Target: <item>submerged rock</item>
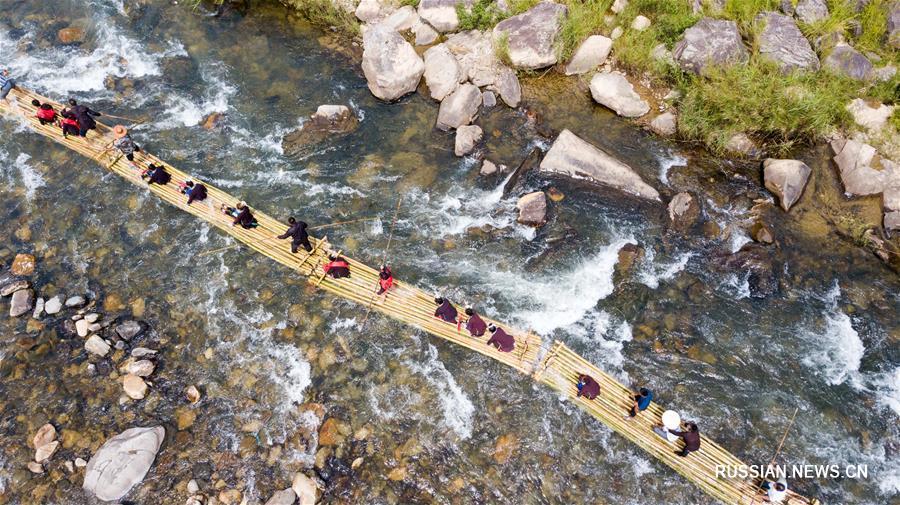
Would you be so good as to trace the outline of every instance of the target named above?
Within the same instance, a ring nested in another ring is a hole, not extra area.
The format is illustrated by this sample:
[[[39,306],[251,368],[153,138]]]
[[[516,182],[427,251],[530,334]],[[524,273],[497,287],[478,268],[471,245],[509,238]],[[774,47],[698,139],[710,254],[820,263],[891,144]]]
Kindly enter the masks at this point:
[[[436,127],[442,130],[447,130],[470,124],[476,115],[481,104],[481,93],[477,86],[467,83],[460,86],[451,94],[442,101],[439,110]]]
[[[6,297],[11,295],[16,292],[21,290],[28,289],[31,285],[29,281],[24,279],[20,279],[11,282],[5,285],[0,288],[0,296]]]
[[[806,186],[811,170],[806,164],[798,160],[768,158],[763,162],[765,187],[777,197],[782,208],[787,212],[799,200]]]
[[[282,148],[286,156],[297,156],[305,153],[308,147],[330,138],[346,134],[355,130],[359,124],[356,117],[348,107],[343,105],[320,105],[315,114],[298,129],[285,135],[282,140]]]
[[[612,48],[612,39],[599,35],[592,35],[585,40],[576,50],[565,69],[565,75],[571,75],[582,74],[591,71],[604,64],[607,59]]]
[[[93,456],[88,463],[85,472],[83,488],[102,500],[109,501],[118,500],[127,494],[133,486],[141,482],[151,467],[165,436],[165,429],[161,426],[150,428],[131,428],[107,440]]]
[[[759,54],[773,61],[785,72],[800,69],[818,70],[819,66],[819,59],[806,38],[797,26],[794,20],[787,16],[773,12],[766,12],[758,15],[756,19],[763,22],[765,26],[759,36]]]
[[[836,139],[829,144],[835,154],[834,160],[838,168],[845,192],[849,196],[861,196],[881,193],[884,189],[890,171],[885,169],[885,162],[892,167],[892,163],[887,160],[882,160],[873,147],[853,140],[843,139]]]
[[[708,66],[721,66],[747,62],[749,58],[749,53],[744,45],[736,23],[728,20],[719,20],[707,17],[702,19],[684,32],[683,38],[674,46],[673,57],[684,70],[702,75]]]
[[[522,93],[520,83],[515,72],[504,66],[500,71],[495,82],[490,88],[494,90],[499,94],[504,103],[513,108],[517,107],[521,100]]]
[[[400,34],[386,26],[376,25],[366,30],[363,39],[363,56],[362,67],[370,90],[377,98],[387,101],[393,101],[415,90],[425,70],[424,63],[415,50]]]
[[[563,19],[567,14],[566,6],[550,2],[541,2],[524,13],[513,16],[502,21],[495,26],[493,32],[494,45],[508,56],[508,60],[515,68],[531,70],[547,67],[557,63],[557,40]]]
[[[35,258],[32,254],[19,253],[15,257],[9,270],[15,275],[22,276],[29,276],[33,274],[35,269]]]
[[[85,39],[85,31],[79,27],[70,27],[72,26],[60,29],[57,33],[57,40],[64,45],[75,45],[83,43]]]
[[[688,230],[696,223],[700,216],[700,206],[698,201],[690,193],[682,192],[673,196],[668,205],[667,209],[671,224],[677,230],[683,232]]]
[[[115,331],[116,333],[122,340],[129,341],[139,335],[144,331],[144,327],[140,322],[132,320],[127,320],[116,326]]]
[[[32,311],[34,300],[34,292],[30,289],[23,289],[17,291],[12,294],[9,313],[10,317],[18,317]]]
[[[594,75],[590,83],[591,95],[596,102],[609,108],[621,116],[632,118],[643,116],[648,112],[651,106],[636,93],[632,84],[626,79],[625,75],[619,72],[602,72]]]
[[[521,224],[537,227],[542,226],[546,221],[547,204],[545,195],[542,191],[538,191],[521,196],[516,205],[518,212],[518,216],[517,221]]]
[[[658,191],[643,181],[641,177],[629,166],[605,152],[578,137],[569,130],[563,130],[556,139],[540,164],[541,171],[565,175],[570,177],[586,179],[621,190],[628,193],[645,199],[659,201],[660,199]]]
[[[481,127],[474,125],[465,125],[459,127],[456,132],[454,152],[455,156],[465,156],[473,151],[477,143],[481,141],[483,134]]]
[[[103,340],[99,335],[93,335],[85,341],[84,348],[91,353],[103,357],[107,355],[111,349],[110,345]]]

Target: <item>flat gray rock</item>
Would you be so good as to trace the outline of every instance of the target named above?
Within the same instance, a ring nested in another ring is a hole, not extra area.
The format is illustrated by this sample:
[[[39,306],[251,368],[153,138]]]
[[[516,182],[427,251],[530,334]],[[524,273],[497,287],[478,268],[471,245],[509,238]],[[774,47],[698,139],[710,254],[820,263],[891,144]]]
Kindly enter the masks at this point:
[[[438,117],[436,127],[445,131],[451,129],[457,128],[464,125],[470,124],[476,115],[481,104],[481,93],[478,87],[466,82],[460,86],[450,95],[443,100],[439,108]]]
[[[798,160],[769,158],[764,161],[764,183],[766,188],[778,197],[780,204],[785,211],[789,211],[792,206],[799,200],[806,186],[811,170],[806,164]]]
[[[857,80],[864,81],[871,80],[874,76],[874,68],[871,62],[863,55],[846,43],[838,43],[823,61],[823,66],[837,73]]]
[[[520,83],[515,72],[507,67],[503,67],[498,75],[494,85],[489,87],[497,92],[503,102],[512,108],[516,108],[521,101],[522,95]]]
[[[601,35],[592,35],[585,40],[576,50],[565,69],[565,75],[571,75],[582,74],[593,70],[605,63],[612,48],[613,40]]]
[[[543,172],[559,174],[579,179],[585,179],[614,188],[645,199],[659,201],[660,199],[658,191],[644,181],[631,167],[575,135],[570,130],[563,130],[556,139],[540,164],[540,170]]]
[[[517,221],[521,224],[537,227],[542,226],[546,221],[547,204],[545,195],[542,191],[538,191],[521,196],[516,204],[518,212],[518,216]]]
[[[18,317],[31,311],[34,303],[34,292],[30,289],[23,289],[16,291],[12,294],[10,306],[10,317]]]
[[[872,146],[852,140],[844,139],[835,139],[830,145],[835,155],[834,160],[838,168],[845,192],[849,196],[861,196],[883,193],[889,172],[882,166],[882,161]]]
[[[543,68],[553,65],[557,62],[557,40],[561,26],[562,18],[568,14],[566,6],[550,2],[542,2],[529,10],[500,22],[494,27],[493,34],[494,45],[499,48],[506,46],[510,63],[516,68],[529,70]]]
[[[459,157],[464,156],[472,152],[477,144],[482,140],[483,134],[482,128],[476,125],[464,125],[457,128],[455,140],[454,154]]]
[[[649,112],[650,105],[638,95],[633,86],[621,72],[602,72],[594,75],[590,83],[590,89],[592,97],[596,102],[612,110],[617,114],[624,117],[634,118],[642,116]]]
[[[750,54],[744,45],[736,23],[732,21],[715,19],[707,17],[702,19],[686,30],[683,37],[674,47],[673,56],[678,64],[685,70],[701,75],[708,66],[722,66],[747,62]]]
[[[93,456],[88,463],[85,472],[83,488],[100,499],[106,501],[118,500],[125,496],[134,486],[143,480],[153,463],[165,436],[165,429],[161,426],[149,428],[131,428],[107,440]]]
[[[757,15],[757,20],[766,24],[759,36],[759,51],[760,55],[775,62],[785,73],[798,69],[818,70],[820,62],[815,52],[792,18],[775,12],[768,12]]]

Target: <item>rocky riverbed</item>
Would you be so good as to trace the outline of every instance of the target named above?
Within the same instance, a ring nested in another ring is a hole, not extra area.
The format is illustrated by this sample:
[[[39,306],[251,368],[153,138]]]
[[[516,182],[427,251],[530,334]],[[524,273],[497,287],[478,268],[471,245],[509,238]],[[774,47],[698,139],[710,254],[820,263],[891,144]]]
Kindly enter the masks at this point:
[[[109,114],[147,120],[132,130],[139,145],[278,216],[298,215],[313,225],[375,215],[380,222],[329,229],[329,240],[370,264],[380,260],[400,192],[404,196],[390,260],[398,276],[483,308],[484,312],[568,344],[628,384],[653,386],[661,400],[700,422],[703,430],[748,462],[767,460],[796,404],[802,415],[784,449],[786,463],[868,464],[870,480],[798,480],[793,487],[829,502],[885,503],[897,498],[898,317],[897,276],[858,242],[882,216],[880,196],[847,199],[830,144],[801,149],[770,161],[724,159],[653,136],[594,102],[590,83],[551,73],[514,76],[521,96],[503,93],[497,83],[510,76],[502,67],[457,75],[452,108],[436,102],[426,63],[414,92],[388,104],[372,95],[362,50],[300,21],[273,3],[222,11],[218,17],[165,2],[66,2],[51,6],[21,1],[3,14],[0,46],[20,82],[59,99],[71,95]],[[3,121],[0,125],[5,246],[0,254],[8,279],[0,347],[0,502],[91,503],[103,476],[87,479],[92,458],[128,465],[135,485],[105,491],[136,503],[280,503],[299,493],[330,503],[511,502],[707,503],[691,485],[548,392],[481,358],[374,315],[362,326],[360,308],[307,289],[303,281],[242,249],[202,255],[231,241],[70,153]],[[487,37],[470,35],[431,54],[437,60],[464,66],[461,49],[483,51]],[[127,463],[115,455],[127,443],[139,443],[145,458]],[[438,125],[473,126],[462,139]],[[403,46],[391,33],[380,33],[387,47]],[[415,39],[429,33],[413,19]],[[141,331],[123,339],[118,328]]]

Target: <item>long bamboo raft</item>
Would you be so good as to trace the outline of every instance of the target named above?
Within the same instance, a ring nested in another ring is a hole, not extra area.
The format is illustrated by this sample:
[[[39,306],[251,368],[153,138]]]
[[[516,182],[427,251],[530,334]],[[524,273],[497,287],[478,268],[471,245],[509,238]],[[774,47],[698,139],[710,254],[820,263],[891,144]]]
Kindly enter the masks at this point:
[[[328,253],[331,249],[326,238],[311,238],[314,247],[311,253],[291,254],[289,242],[272,240],[271,236],[285,232],[287,226],[253,207],[259,226],[253,230],[231,225],[233,221],[218,210],[221,203],[232,207],[240,200],[203,181],[209,191],[207,199],[188,206],[177,185],[189,179],[200,182],[146,152],[135,152],[135,163],[144,168],[148,163],[162,164],[172,176],[171,182],[164,186],[146,184],[140,177],[140,171],[111,147],[111,127],[98,122],[98,130],[89,132],[86,138],[74,137],[64,138],[56,125],[41,125],[35,116],[36,109],[31,104],[32,99],[51,104],[59,111],[62,105],[23,88],[15,88],[6,102],[0,100],[0,110],[8,117],[24,123],[34,131],[102,164],[108,169],[136,185],[146,188],[164,201],[204,220],[258,252],[298,272],[315,286],[498,361],[556,390],[598,420],[670,467],[713,497],[726,504],[745,505],[764,504],[764,497],[755,480],[717,477],[716,467],[723,465],[738,466],[744,463],[707,437],[703,436],[700,450],[682,458],[674,453],[683,443],[671,443],[654,433],[652,427],[660,423],[664,408],[655,402],[635,419],[627,421],[622,418],[632,404],[632,391],[557,340],[544,350],[542,339],[535,334],[518,331],[498,322],[487,320],[515,335],[515,350],[506,354],[486,344],[487,337],[472,337],[452,324],[441,321],[432,316],[435,308],[431,295],[397,279],[384,303],[374,303],[373,290],[377,283],[378,270],[346,257],[352,273],[351,278],[335,279],[324,275],[321,266],[328,261]],[[592,376],[601,386],[601,394],[594,400],[578,397],[576,385],[580,374]],[[818,499],[804,497],[791,491],[784,503],[791,505],[819,505]]]

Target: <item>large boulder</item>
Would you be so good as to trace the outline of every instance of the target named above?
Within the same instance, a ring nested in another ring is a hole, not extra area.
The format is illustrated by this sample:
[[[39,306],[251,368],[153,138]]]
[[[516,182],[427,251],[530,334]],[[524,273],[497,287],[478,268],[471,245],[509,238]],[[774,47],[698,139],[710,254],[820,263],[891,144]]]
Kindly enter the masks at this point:
[[[569,130],[563,130],[556,139],[540,164],[540,170],[544,172],[560,174],[575,178],[587,179],[631,194],[645,199],[659,201],[660,199],[658,191],[643,181],[641,177],[629,166],[605,152],[578,137]]]
[[[481,141],[483,134],[482,128],[476,125],[464,125],[458,127],[456,132],[454,152],[455,156],[465,156],[473,151],[477,143]]]
[[[411,6],[407,5],[401,7],[392,13],[383,20],[380,23],[396,31],[401,32],[411,30],[416,23],[420,21],[419,17],[415,9]]]
[[[777,196],[783,209],[787,211],[799,200],[806,186],[811,170],[806,164],[798,160],[769,158],[764,161],[764,183],[766,188]]]
[[[888,43],[895,48],[900,49],[900,2],[895,1],[888,7],[887,26]]]
[[[516,205],[518,212],[518,216],[517,221],[522,224],[537,227],[542,226],[546,221],[547,204],[545,195],[542,191],[538,191],[521,196]]]
[[[874,76],[874,68],[871,61],[851,46],[845,43],[838,43],[823,61],[823,66],[838,74],[862,81],[871,80]]]
[[[101,500],[108,501],[118,500],[127,494],[133,486],[141,482],[151,467],[165,436],[165,429],[161,426],[149,428],[131,428],[107,440],[93,456],[88,463],[85,472],[83,488],[92,493]]]
[[[609,38],[601,35],[592,35],[585,40],[576,50],[565,69],[565,75],[571,75],[582,74],[593,70],[605,63],[611,50],[613,41]]]
[[[493,32],[494,43],[500,50],[508,54],[509,60],[514,67],[522,69],[536,69],[543,68],[553,65],[557,62],[557,40],[561,27],[563,17],[567,15],[567,7],[551,2],[542,2],[525,12],[506,19],[495,26]]]
[[[282,140],[282,150],[288,156],[297,156],[305,153],[309,147],[330,138],[348,133],[356,129],[358,122],[357,118],[347,106],[341,105],[320,105],[315,113],[298,129],[285,135]]]
[[[376,25],[366,30],[363,40],[364,48],[362,66],[370,91],[380,99],[388,101],[395,100],[415,90],[425,69],[424,63],[415,50],[400,34],[386,26]]]
[[[834,160],[838,168],[845,192],[849,196],[861,196],[881,193],[884,189],[893,164],[877,155],[876,151],[872,146],[853,140],[839,138],[831,142],[831,148],[835,155]]]
[[[699,203],[695,197],[689,193],[685,192],[681,192],[673,196],[667,207],[668,213],[672,226],[677,230],[683,232],[688,230],[696,223],[700,216],[700,207]]]
[[[828,7],[825,0],[800,0],[800,1],[795,8],[795,14],[800,21],[807,24],[811,24],[824,19],[828,17],[829,13]]]
[[[595,101],[611,109],[619,115],[631,118],[642,116],[649,112],[650,106],[635,91],[633,86],[621,72],[602,72],[594,75],[590,83],[591,95]]]
[[[436,127],[444,131],[465,125],[470,124],[477,114],[481,101],[481,93],[478,87],[468,83],[461,85],[451,94],[442,101],[439,109]]]
[[[456,31],[459,25],[459,21],[456,9],[457,4],[462,3],[467,7],[471,7],[473,0],[421,0],[418,5],[418,15],[439,32],[449,32]]]
[[[683,37],[674,47],[673,56],[680,66],[687,71],[702,75],[709,66],[723,66],[738,63],[745,63],[749,58],[749,53],[743,43],[737,25],[734,21],[713,19],[708,17],[702,19],[685,31]]]
[[[455,56],[451,53],[446,44],[442,43],[428,49],[424,54],[424,60],[425,68],[424,75],[431,97],[436,100],[440,101],[453,92],[465,78]]]
[[[764,57],[772,60],[780,67],[783,72],[789,72],[798,69],[807,69],[815,71],[819,68],[819,59],[809,43],[792,18],[775,12],[766,12],[757,16],[757,20],[764,22],[765,26],[759,36],[759,53]]]

